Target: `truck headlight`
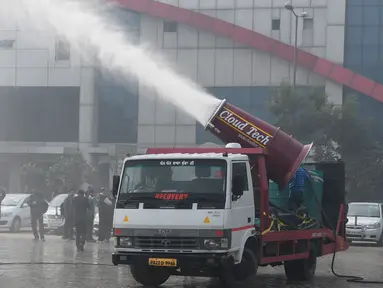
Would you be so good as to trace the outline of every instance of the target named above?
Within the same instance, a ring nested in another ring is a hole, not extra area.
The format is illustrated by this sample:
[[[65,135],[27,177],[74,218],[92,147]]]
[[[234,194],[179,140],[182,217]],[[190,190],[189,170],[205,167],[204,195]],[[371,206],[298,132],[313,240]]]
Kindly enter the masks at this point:
[[[12,216],[13,213],[11,212],[2,212],[1,215],[1,217],[7,217]]]
[[[228,239],[226,238],[221,238],[217,239],[204,239],[204,246],[208,249],[227,249],[228,247]]]
[[[121,237],[117,238],[119,239],[119,246],[125,247],[129,247],[133,246],[133,242],[131,237]]]
[[[378,222],[374,223],[366,225],[366,229],[375,229],[380,228],[380,224],[381,223]]]

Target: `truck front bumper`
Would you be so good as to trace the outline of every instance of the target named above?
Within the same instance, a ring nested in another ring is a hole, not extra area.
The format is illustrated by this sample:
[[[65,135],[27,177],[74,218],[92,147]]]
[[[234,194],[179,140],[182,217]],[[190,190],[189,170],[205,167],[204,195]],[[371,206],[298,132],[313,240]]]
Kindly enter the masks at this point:
[[[187,267],[194,267],[196,266],[201,268],[206,267],[212,268],[221,266],[226,267],[233,264],[233,257],[227,253],[193,253],[156,253],[134,252],[123,252],[119,251],[112,254],[112,264],[117,265],[148,264],[150,258],[153,258],[167,260],[176,260],[177,266],[172,268]]]

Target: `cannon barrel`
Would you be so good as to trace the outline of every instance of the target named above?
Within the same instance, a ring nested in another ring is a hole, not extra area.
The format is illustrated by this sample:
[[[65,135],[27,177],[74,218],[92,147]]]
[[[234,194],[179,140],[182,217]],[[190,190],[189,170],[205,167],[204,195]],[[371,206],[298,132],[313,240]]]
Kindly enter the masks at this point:
[[[267,149],[266,165],[268,177],[279,185],[279,189],[283,189],[287,185],[293,174],[311,150],[312,144],[304,145],[299,142],[278,128],[248,113],[229,103],[225,100],[223,100],[210,118],[204,128],[209,131],[222,141],[226,143],[238,143],[244,148],[260,147]]]

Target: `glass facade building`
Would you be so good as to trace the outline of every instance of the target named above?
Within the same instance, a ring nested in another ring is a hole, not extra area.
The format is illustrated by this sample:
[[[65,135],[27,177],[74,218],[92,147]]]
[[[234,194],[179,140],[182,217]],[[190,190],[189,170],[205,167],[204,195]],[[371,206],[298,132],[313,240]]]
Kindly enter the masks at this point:
[[[79,137],[79,99],[80,87],[0,87],[0,88],[0,141],[19,142],[77,142]]]
[[[383,0],[348,0],[346,10],[346,25],[344,63],[345,67],[370,79],[383,84]],[[383,119],[383,104],[373,99],[355,91],[349,88],[344,88],[344,97],[355,96],[357,100],[360,114],[364,119],[370,118],[374,119],[373,123],[378,126]]]
[[[124,82],[120,81],[118,75],[111,75],[107,67],[98,73],[97,90],[99,103],[98,116],[98,143],[137,143],[138,111],[139,97],[138,84],[138,80],[134,79],[128,82]],[[140,14],[124,9],[112,10],[112,15],[123,32],[129,33],[129,41],[139,43],[140,27]]]

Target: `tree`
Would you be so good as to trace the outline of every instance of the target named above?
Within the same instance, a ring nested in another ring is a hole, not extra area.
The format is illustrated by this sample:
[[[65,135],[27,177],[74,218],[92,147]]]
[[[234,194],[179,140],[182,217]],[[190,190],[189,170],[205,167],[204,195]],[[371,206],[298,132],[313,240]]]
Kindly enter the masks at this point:
[[[269,104],[269,110],[278,118],[274,124],[287,133],[293,135],[293,137],[305,144],[314,142],[315,152],[315,160],[332,160],[337,157],[336,144],[331,137],[331,131],[334,124],[335,118],[330,116],[334,110],[334,106],[328,99],[327,95],[322,91],[314,89],[305,94],[304,91],[294,90],[284,83],[276,89]]]
[[[334,115],[337,125],[333,125],[332,138],[339,144],[338,151],[342,156],[346,163],[347,185],[350,195],[350,200],[357,201],[364,201],[369,199],[370,201],[383,200],[380,189],[383,184],[383,154],[382,144],[375,134],[371,120],[366,120],[362,117],[358,117],[358,106],[354,98],[347,98],[343,105],[342,109],[338,109],[334,111]]]
[[[62,155],[58,161],[50,167],[46,174],[46,178],[47,186],[51,188],[53,192],[59,189],[65,192],[69,192],[71,189],[75,190],[79,189],[84,182],[87,176],[94,172],[94,168],[85,161],[80,152],[72,155]]]
[[[379,189],[383,184],[383,160],[383,151],[379,142],[374,135],[370,121],[363,121],[357,114],[357,102],[352,98],[347,98],[341,107],[337,107],[329,101],[328,97],[323,91],[317,90],[305,91],[293,90],[290,86],[283,84],[275,90],[269,105],[269,109],[277,117],[276,125],[303,143],[314,142],[315,161],[334,160],[340,157],[346,162],[346,179],[349,200],[383,200]]]
[[[45,172],[43,168],[39,165],[37,163],[29,162],[28,162],[21,167],[21,174],[22,190],[25,191],[29,192],[33,190],[33,189],[38,190],[40,190],[44,188],[44,180]]]

